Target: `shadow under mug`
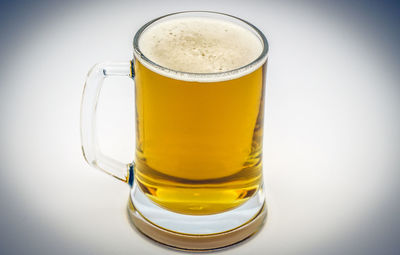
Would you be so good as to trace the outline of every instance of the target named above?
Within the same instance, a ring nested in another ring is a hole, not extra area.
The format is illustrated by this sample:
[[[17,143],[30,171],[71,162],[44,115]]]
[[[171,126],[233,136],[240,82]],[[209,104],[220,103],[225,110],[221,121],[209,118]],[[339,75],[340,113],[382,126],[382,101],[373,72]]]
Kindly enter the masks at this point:
[[[145,235],[159,242],[179,249],[196,250],[210,250],[228,246],[245,239],[260,229],[266,216],[266,209],[262,173],[262,151],[265,75],[268,50],[268,43],[263,33],[250,23],[230,15],[214,12],[190,11],[166,15],[148,22],[134,36],[134,60],[126,63],[103,63],[95,65],[88,74],[82,98],[81,113],[81,134],[83,154],[89,164],[110,174],[132,186],[128,208],[128,213],[133,224]],[[230,71],[215,73],[194,73],[182,72],[163,67],[147,58],[141,51],[139,41],[143,32],[155,25],[169,20],[194,17],[200,19],[213,19],[238,25],[248,31],[258,39],[262,46],[261,54],[251,63]],[[136,114],[136,154],[134,163],[125,164],[102,154],[97,145],[96,134],[96,106],[104,79],[113,76],[126,76],[132,78],[135,84]]]

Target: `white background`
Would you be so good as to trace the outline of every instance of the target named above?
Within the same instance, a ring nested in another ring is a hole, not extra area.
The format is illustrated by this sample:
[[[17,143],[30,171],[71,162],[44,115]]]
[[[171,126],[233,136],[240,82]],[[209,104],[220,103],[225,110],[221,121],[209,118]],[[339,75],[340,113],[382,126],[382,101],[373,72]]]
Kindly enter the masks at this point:
[[[270,42],[270,55],[268,68],[264,150],[264,173],[269,213],[266,225],[256,236],[237,246],[221,251],[216,254],[399,254],[400,216],[399,194],[400,116],[398,29],[393,21],[394,6],[386,5],[379,9],[365,4],[326,3],[311,1],[210,1],[193,2],[175,1],[75,2],[61,3],[39,1],[35,4],[22,2],[4,4],[2,11],[0,110],[1,121],[0,144],[0,206],[0,250],[2,254],[174,254],[178,252],[155,243],[139,234],[129,223],[126,211],[129,186],[87,165],[81,153],[79,126],[81,93],[87,72],[93,64],[103,61],[129,61],[132,56],[132,38],[139,27],[149,20],[170,12],[199,9],[226,12],[250,21],[264,32]],[[106,82],[99,105],[99,131],[104,152],[124,162],[133,160],[134,137],[133,84],[127,77]]]

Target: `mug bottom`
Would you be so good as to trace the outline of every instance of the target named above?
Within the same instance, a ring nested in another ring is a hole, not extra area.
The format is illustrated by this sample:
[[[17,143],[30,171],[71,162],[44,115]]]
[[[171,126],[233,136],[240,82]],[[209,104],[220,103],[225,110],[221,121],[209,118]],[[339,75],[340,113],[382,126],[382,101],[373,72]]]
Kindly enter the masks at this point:
[[[141,190],[135,180],[130,194],[130,198],[128,206],[128,214],[130,219],[136,228],[145,235],[158,242],[174,248],[186,250],[198,251],[213,250],[229,246],[239,242],[249,237],[258,231],[262,226],[267,214],[264,191],[261,187],[253,197],[240,206],[231,210],[222,213],[210,215],[186,215],[172,212],[160,207],[150,200]]]

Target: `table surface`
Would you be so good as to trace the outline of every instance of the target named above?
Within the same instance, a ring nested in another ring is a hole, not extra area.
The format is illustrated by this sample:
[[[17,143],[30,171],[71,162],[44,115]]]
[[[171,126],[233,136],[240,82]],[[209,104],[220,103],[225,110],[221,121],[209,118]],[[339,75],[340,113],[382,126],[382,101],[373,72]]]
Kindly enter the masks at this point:
[[[95,2],[53,1],[19,2],[1,7],[0,65],[1,166],[0,179],[0,252],[6,254],[172,254],[177,252],[150,241],[130,226],[126,211],[129,186],[87,165],[82,156],[79,127],[81,94],[87,72],[93,64],[103,61],[128,61],[132,56],[132,37],[139,27],[151,19],[174,11],[204,9],[225,12],[244,18],[263,30],[271,44],[267,74],[267,92],[264,146],[264,175],[269,213],[266,224],[259,233],[245,242],[216,254],[400,254],[399,158],[400,146],[399,32],[397,26],[400,17],[398,6],[366,1],[362,4],[354,2],[279,1],[210,1],[189,2],[177,1],[99,1]],[[124,77],[105,82],[99,105],[99,131],[101,147],[106,154],[125,162],[131,162],[134,149],[133,82]]]

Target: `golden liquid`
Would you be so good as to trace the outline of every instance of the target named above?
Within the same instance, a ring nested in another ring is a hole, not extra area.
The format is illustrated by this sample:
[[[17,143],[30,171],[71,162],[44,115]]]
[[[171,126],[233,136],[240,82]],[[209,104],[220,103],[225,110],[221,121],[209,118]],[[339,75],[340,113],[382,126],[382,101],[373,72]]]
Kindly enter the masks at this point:
[[[219,82],[191,82],[169,78],[149,70],[136,60],[135,67],[137,138],[135,176],[142,191],[153,201],[168,210],[184,214],[201,215],[219,213],[236,207],[248,200],[262,185],[262,148],[264,91],[264,65],[251,73],[236,79]]]

